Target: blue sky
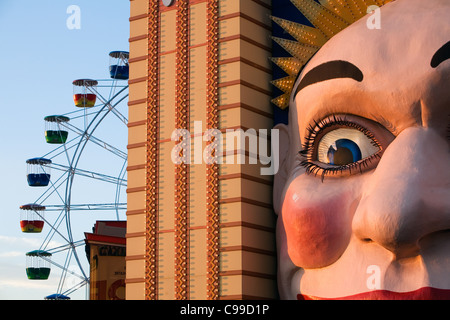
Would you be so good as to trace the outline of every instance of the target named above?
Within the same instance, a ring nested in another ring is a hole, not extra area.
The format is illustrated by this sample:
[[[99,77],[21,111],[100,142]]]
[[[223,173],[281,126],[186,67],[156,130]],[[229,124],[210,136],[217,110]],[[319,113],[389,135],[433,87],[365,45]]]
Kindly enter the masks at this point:
[[[2,173],[2,180],[0,196],[2,207],[0,230],[0,300],[11,299],[21,299],[40,300],[47,295],[54,293],[58,279],[56,275],[48,280],[35,282],[27,280],[25,270],[25,253],[39,246],[44,235],[28,235],[21,232],[19,227],[20,205],[32,202],[44,191],[30,188],[26,181],[26,159],[44,155],[54,147],[45,143],[44,136],[44,117],[48,115],[68,113],[75,110],[72,98],[73,90],[72,81],[81,78],[108,79],[109,52],[115,50],[128,50],[129,26],[129,0],[70,0],[0,0],[0,49],[1,54],[0,97],[1,119],[2,123],[0,127],[2,156],[0,162]],[[67,28],[66,21],[70,15],[66,12],[69,5],[77,5],[81,11],[81,30],[71,30]],[[77,190],[77,195],[85,204],[91,201],[88,187]],[[74,298],[84,298],[84,292]],[[107,158],[101,158],[103,163],[109,162]],[[90,163],[84,168],[89,170]]]

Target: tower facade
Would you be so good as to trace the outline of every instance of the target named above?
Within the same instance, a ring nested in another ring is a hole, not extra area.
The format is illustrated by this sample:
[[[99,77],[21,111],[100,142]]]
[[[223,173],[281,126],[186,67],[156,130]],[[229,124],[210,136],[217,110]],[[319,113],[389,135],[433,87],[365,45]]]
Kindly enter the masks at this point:
[[[240,137],[252,132],[270,131],[273,125],[271,82],[271,0],[131,0],[130,33],[129,125],[128,159],[128,187],[126,279],[126,299],[273,299],[277,297],[276,278],[275,217],[272,207],[272,175],[261,175],[261,168],[268,165],[250,148],[253,141],[269,140],[267,135],[259,135],[256,140],[247,135],[247,144],[230,146],[231,137]],[[218,135],[207,135],[212,132],[222,133],[227,147],[221,150],[213,148],[218,141]],[[217,161],[208,161],[213,156]]]

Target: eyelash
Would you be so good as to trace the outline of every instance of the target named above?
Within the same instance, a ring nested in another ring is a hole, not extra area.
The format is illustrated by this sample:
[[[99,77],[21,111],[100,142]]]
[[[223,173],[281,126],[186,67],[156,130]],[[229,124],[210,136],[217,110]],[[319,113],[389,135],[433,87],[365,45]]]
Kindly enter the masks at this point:
[[[314,160],[316,143],[318,143],[317,138],[327,128],[335,126],[344,127],[358,130],[365,134],[372,142],[374,146],[378,147],[380,151],[383,149],[373,133],[368,130],[364,127],[354,122],[348,121],[345,117],[334,115],[319,121],[314,120],[314,126],[310,125],[307,129],[307,134],[305,138],[305,142],[303,144],[303,150],[298,153],[303,158],[300,162],[300,165],[306,169],[306,173],[315,175],[316,177],[320,171],[322,182],[326,176],[342,174],[347,172],[351,174],[354,169],[362,173],[365,168],[373,161],[381,158],[381,152],[376,153],[366,158],[356,162],[344,165],[325,168],[315,163]]]

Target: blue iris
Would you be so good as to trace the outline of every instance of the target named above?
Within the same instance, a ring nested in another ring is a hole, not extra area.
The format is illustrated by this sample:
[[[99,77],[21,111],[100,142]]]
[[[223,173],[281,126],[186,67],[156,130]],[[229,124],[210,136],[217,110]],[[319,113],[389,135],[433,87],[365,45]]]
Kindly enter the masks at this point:
[[[329,164],[334,165],[344,165],[352,163],[358,161],[362,159],[362,155],[361,151],[359,147],[356,143],[351,140],[347,139],[340,139],[335,142],[336,148],[335,150],[333,146],[329,147],[327,155]]]

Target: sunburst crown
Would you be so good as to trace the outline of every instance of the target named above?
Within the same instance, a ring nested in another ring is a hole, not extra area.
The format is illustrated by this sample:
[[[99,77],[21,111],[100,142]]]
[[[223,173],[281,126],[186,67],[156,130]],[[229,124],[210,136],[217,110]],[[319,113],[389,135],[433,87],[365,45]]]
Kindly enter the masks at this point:
[[[274,21],[296,40],[291,40],[275,37],[271,38],[291,55],[290,57],[280,57],[270,59],[285,72],[288,76],[270,82],[284,93],[271,101],[281,109],[287,108],[289,104],[289,98],[295,81],[299,73],[305,65],[320,48],[335,35],[366,15],[368,7],[374,5],[380,7],[395,0],[320,0],[317,2],[314,0],[290,0],[296,7],[311,23],[314,27],[307,26],[283,19],[275,17],[270,18]]]

